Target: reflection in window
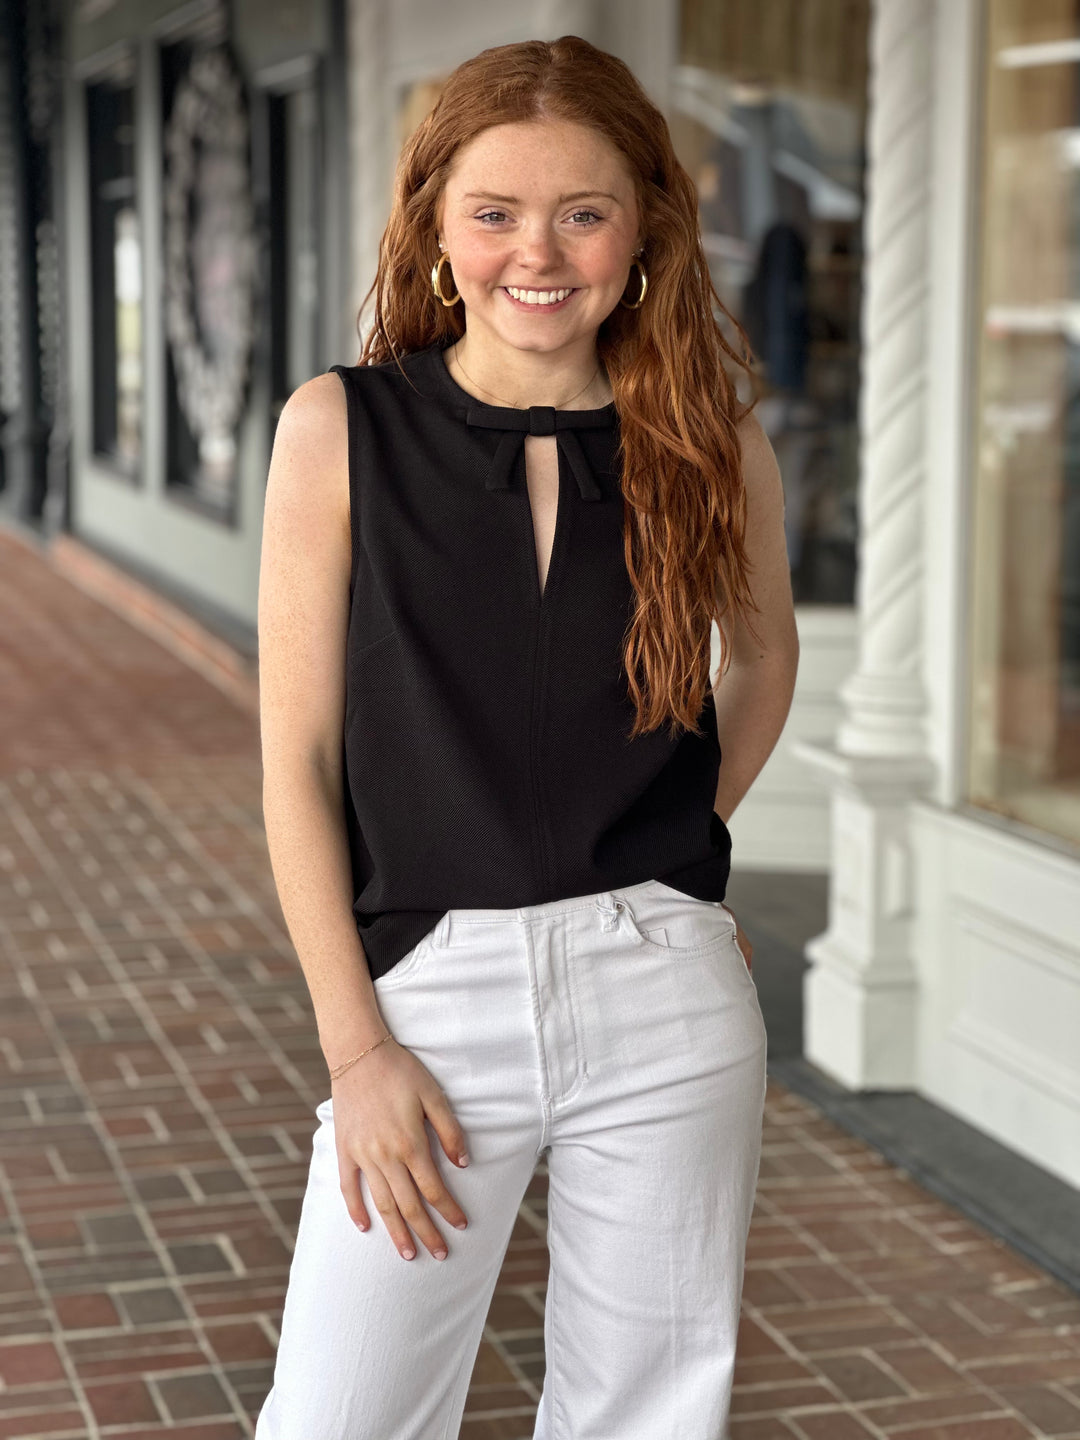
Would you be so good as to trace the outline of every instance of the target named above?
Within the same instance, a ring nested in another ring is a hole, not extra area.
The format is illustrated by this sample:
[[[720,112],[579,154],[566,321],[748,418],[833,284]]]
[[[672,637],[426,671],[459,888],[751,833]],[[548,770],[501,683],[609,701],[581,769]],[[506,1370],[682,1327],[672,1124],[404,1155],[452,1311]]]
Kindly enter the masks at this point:
[[[130,74],[120,74],[87,85],[92,296],[93,449],[130,473],[137,469],[141,447],[143,391],[142,386],[142,265],[135,187],[134,85]]]
[[[756,411],[776,451],[784,485],[786,534],[794,597],[798,603],[854,604],[857,537],[858,401],[868,0],[683,0],[679,65],[673,80],[671,130],[681,160],[697,184],[703,238],[715,290],[749,335],[765,391]]]
[[[171,496],[184,499],[215,518],[235,523],[239,483],[239,432],[247,404],[254,321],[255,236],[251,185],[249,131],[245,86],[230,49],[205,34],[182,36],[160,47],[163,162],[163,302],[166,345],[166,480]]]
[[[975,413],[968,795],[974,803],[1080,843],[1080,302],[1080,23],[1072,10],[1046,0],[990,0],[987,24],[981,236],[981,294],[978,308],[979,377]]]

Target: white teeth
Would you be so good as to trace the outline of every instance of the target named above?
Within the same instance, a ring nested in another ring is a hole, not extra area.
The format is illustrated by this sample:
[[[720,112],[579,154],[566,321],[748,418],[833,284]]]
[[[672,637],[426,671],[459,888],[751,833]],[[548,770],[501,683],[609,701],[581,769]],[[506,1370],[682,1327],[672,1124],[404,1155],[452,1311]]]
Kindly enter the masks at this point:
[[[533,304],[544,304],[557,303],[572,293],[572,289],[566,289],[551,291],[520,290],[510,286],[504,287],[510,295],[526,303]]]

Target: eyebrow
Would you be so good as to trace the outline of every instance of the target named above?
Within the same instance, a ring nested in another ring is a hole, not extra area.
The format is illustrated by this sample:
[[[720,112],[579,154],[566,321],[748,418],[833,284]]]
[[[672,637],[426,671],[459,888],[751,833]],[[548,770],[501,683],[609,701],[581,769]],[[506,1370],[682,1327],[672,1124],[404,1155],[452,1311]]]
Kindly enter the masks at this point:
[[[561,204],[571,201],[599,197],[608,199],[616,203],[620,203],[619,198],[610,192],[596,191],[580,191],[571,193],[560,195],[557,202]],[[463,196],[463,200],[476,199],[485,199],[508,204],[515,204],[520,203],[518,197],[514,197],[496,194],[492,192],[470,192]]]

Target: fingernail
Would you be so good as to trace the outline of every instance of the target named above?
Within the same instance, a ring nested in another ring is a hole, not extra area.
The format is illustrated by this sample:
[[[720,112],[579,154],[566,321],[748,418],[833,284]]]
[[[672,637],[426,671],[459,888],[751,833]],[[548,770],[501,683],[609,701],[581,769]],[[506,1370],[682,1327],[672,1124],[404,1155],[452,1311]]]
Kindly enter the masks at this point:
[[[444,1249],[440,1249],[432,1252],[435,1259],[442,1261],[447,1257],[447,1251]]]
[[[462,1152],[459,1154],[458,1161],[459,1165],[463,1166],[468,1166],[469,1162],[469,1157],[466,1152]]]
[[[455,1228],[462,1229],[466,1228],[467,1221],[463,1220],[462,1222],[454,1222]]]
[[[403,1258],[409,1260],[413,1259],[416,1251],[412,1247],[401,1251]]]

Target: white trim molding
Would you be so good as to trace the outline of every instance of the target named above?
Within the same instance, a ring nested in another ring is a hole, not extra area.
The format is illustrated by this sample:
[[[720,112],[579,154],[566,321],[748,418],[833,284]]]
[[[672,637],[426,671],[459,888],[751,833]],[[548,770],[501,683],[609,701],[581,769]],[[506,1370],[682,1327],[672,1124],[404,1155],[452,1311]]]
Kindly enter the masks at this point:
[[[839,691],[846,713],[833,743],[795,742],[791,752],[812,767],[831,792],[832,834],[829,929],[806,944],[810,968],[804,977],[804,1053],[811,1062],[851,1088],[909,1088],[916,1082],[917,985],[910,940],[915,904],[908,811],[911,801],[932,788],[935,777],[927,727],[929,705],[922,675],[925,592],[924,508],[928,446],[930,267],[934,185],[932,161],[935,118],[935,4],[933,0],[875,0],[871,17],[867,202],[864,225],[863,366],[860,412],[861,464],[859,482],[858,663]]]

